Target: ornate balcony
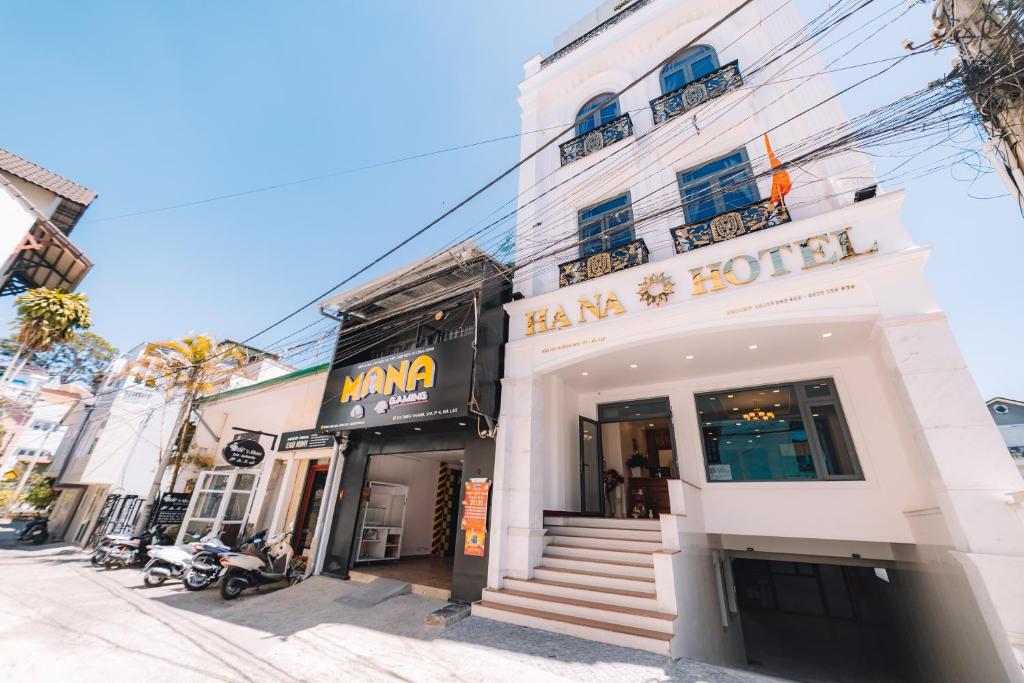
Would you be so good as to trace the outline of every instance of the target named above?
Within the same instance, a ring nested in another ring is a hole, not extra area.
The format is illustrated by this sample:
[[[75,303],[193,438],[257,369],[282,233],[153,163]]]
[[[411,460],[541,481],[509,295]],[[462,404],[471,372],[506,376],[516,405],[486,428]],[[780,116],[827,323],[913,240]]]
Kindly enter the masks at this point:
[[[776,226],[791,221],[785,205],[774,206],[770,199],[765,199],[731,211],[717,215],[708,220],[671,229],[676,254],[679,254],[702,247],[721,242],[753,232]]]
[[[599,277],[631,267],[647,263],[649,258],[649,251],[642,238],[627,244],[571,261],[559,264],[559,286],[563,287]]]
[[[633,128],[629,114],[623,114],[618,117],[604,124],[570,140],[560,145],[561,165],[564,166],[585,156],[598,151],[633,134]]]
[[[655,126],[671,118],[689,111],[704,103],[739,87],[744,83],[738,67],[738,61],[732,61],[709,74],[650,101]]]

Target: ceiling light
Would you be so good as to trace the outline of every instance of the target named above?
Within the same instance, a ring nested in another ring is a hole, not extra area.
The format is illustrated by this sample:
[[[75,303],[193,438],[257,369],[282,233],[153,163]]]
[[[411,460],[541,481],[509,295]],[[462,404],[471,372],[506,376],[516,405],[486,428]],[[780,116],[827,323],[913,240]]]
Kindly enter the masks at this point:
[[[381,432],[379,431],[374,431],[374,434],[377,435],[381,435]]]
[[[634,368],[634,369],[638,367],[638,365],[636,364],[630,364],[630,368]]]
[[[733,396],[734,395],[731,394],[727,395],[727,398],[733,398]]]
[[[830,332],[825,332],[827,333],[823,333],[822,336],[824,338],[828,338],[832,336],[832,333]]]
[[[736,423],[735,422],[736,426],[741,426],[742,423]]]
[[[686,355],[685,358],[687,360],[693,360],[695,356],[691,355]]]
[[[417,431],[422,431],[422,428],[418,427],[414,427],[414,430]]]
[[[755,344],[747,346],[749,347],[747,348],[751,350],[756,350],[758,347],[759,346]]]
[[[773,393],[780,393],[780,389],[773,389]]]
[[[819,414],[817,413],[813,413],[812,416],[815,417],[819,417]]]
[[[734,407],[733,410],[734,411],[738,411],[739,409],[738,407]]]
[[[773,407],[779,407],[782,405],[779,403],[775,403]]]
[[[589,373],[585,371],[580,373],[582,374],[580,375],[584,376],[588,376],[589,374]]]
[[[466,422],[459,421],[458,424],[460,426],[466,426]]]
[[[654,423],[649,423],[648,427],[653,427],[655,426]]]

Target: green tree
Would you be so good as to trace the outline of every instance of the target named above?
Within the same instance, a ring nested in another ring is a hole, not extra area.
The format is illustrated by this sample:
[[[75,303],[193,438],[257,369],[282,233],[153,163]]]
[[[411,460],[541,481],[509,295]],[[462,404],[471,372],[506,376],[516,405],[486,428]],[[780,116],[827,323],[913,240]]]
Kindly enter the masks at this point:
[[[40,473],[36,473],[31,476],[28,490],[24,495],[23,500],[37,510],[43,510],[49,508],[56,497],[58,492],[53,488],[54,478]]]
[[[50,350],[34,355],[32,362],[53,375],[57,375],[63,384],[77,381],[88,383],[95,389],[102,380],[103,372],[118,353],[118,349],[101,336],[89,331],[74,334],[68,341],[54,345]]]
[[[17,316],[14,326],[15,330],[14,338],[18,347],[3,376],[3,383],[10,382],[32,354],[48,351],[56,344],[67,342],[77,331],[89,328],[92,324],[87,295],[80,293],[70,293],[60,289],[35,288],[20,295],[15,300]]]

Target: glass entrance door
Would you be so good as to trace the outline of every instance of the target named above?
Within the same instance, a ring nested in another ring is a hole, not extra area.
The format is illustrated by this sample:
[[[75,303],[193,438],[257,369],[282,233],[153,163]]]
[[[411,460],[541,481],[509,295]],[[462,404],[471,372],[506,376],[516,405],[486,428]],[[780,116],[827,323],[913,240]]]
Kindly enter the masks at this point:
[[[328,465],[311,465],[307,477],[299,514],[296,519],[296,524],[292,539],[292,545],[297,555],[305,557],[311,548],[321,505],[327,481]]]
[[[219,532],[223,541],[232,547],[237,543],[253,491],[257,474],[241,470],[225,470],[223,471],[203,471],[199,475],[185,520],[181,527],[177,543],[183,543],[187,535],[196,534],[205,535],[213,531]]]
[[[581,416],[579,420],[580,484],[580,511],[585,514],[598,515],[604,515],[604,499],[603,490],[604,480],[601,441],[601,433],[598,422]]]

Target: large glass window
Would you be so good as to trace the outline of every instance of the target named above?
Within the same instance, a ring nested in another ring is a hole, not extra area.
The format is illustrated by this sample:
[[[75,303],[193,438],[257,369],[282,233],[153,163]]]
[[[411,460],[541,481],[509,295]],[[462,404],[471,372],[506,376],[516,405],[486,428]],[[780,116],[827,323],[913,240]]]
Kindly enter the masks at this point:
[[[662,68],[661,77],[662,93],[668,93],[679,88],[712,72],[719,67],[718,57],[713,48],[706,46],[696,46],[682,50],[677,54]]]
[[[579,212],[580,240],[580,254],[584,257],[632,242],[635,238],[629,194],[625,194]]]
[[[759,198],[758,192],[746,151],[742,149],[691,169],[678,173],[678,180],[686,223],[695,223],[707,220],[715,216],[756,202]]]
[[[618,99],[611,93],[604,93],[593,98],[581,107],[577,116],[577,135],[582,135],[618,117],[620,113]]]
[[[697,405],[707,471],[708,481],[783,481],[862,478],[861,473],[833,383],[829,378],[798,383],[739,389],[697,395]]]

